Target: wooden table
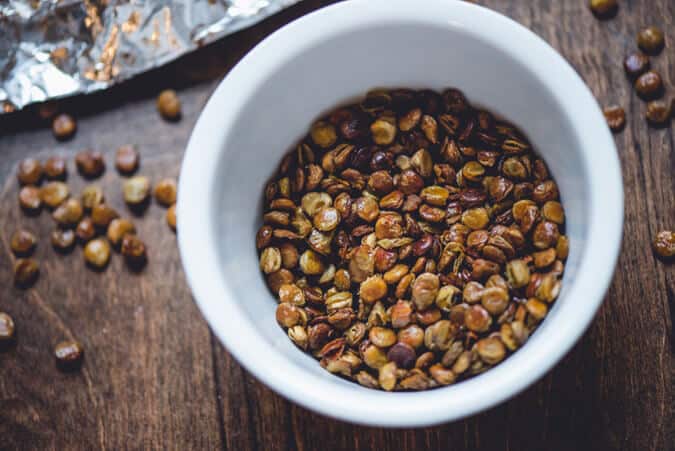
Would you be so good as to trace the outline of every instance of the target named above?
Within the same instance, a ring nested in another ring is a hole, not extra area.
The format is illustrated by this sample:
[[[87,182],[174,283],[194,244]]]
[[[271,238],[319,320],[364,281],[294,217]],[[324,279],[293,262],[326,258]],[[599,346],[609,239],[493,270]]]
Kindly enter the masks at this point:
[[[163,209],[154,204],[136,221],[141,235],[148,241],[150,263],[142,274],[129,273],[118,255],[103,274],[84,269],[80,248],[67,256],[56,256],[47,242],[52,223],[47,213],[33,219],[20,214],[16,202],[15,163],[25,156],[59,154],[69,156],[70,183],[76,193],[85,183],[75,172],[71,157],[75,151],[89,146],[105,151],[109,169],[101,181],[110,202],[129,215],[121,200],[119,175],[111,168],[114,148],[130,141],[142,150],[142,173],[154,178],[177,175],[181,155],[198,114],[219,80],[243,55],[270,32],[329,1],[306,0],[271,19],[107,92],[63,101],[62,108],[78,115],[79,131],[72,141],[56,143],[47,125],[33,111],[0,118],[0,239],[0,309],[14,316],[19,332],[17,345],[0,353],[0,449],[201,449],[256,450],[317,449],[400,450],[427,449],[542,450],[668,450],[675,444],[672,322],[675,297],[675,268],[655,260],[648,243],[657,230],[675,227],[675,163],[673,127],[651,130],[643,120],[644,104],[636,98],[620,67],[624,54],[635,49],[634,38],[641,26],[655,24],[668,31],[668,48],[653,61],[672,93],[675,85],[675,3],[671,0],[622,0],[617,18],[598,22],[586,7],[587,0],[480,1],[526,25],[559,50],[578,70],[602,104],[621,104],[629,117],[625,131],[616,137],[626,191],[624,245],[612,286],[593,325],[568,356],[545,377],[515,399],[465,421],[419,430],[387,430],[354,426],[322,417],[283,400],[241,369],[213,336],[192,300],[181,269],[174,236],[165,226]],[[36,254],[42,265],[41,277],[33,289],[22,291],[12,287],[9,235],[19,224],[30,228],[43,237]],[[65,374],[56,370],[52,355],[53,344],[65,338],[78,338],[86,348],[86,362],[80,372]],[[165,86],[179,89],[185,117],[175,125],[161,120],[154,109],[155,94]]]

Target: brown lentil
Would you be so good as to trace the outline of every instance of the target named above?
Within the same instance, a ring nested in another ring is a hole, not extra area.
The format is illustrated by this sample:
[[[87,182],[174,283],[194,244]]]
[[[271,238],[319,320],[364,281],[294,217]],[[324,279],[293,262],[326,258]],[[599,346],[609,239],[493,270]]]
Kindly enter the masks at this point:
[[[645,55],[639,52],[635,52],[627,56],[624,60],[624,69],[627,75],[630,79],[634,79],[638,77],[647,71],[650,67],[650,62],[649,58]]]
[[[126,175],[131,174],[137,170],[140,162],[140,156],[135,146],[128,144],[120,146],[116,151],[115,158],[115,166],[119,173]]]
[[[85,245],[83,253],[86,263],[97,269],[104,268],[107,264],[110,257],[110,246],[106,240],[102,238],[96,238],[91,240]]]
[[[83,208],[87,211],[91,211],[93,208],[95,206],[103,203],[104,199],[104,195],[102,190],[99,186],[95,185],[87,185],[83,190],[81,194],[81,201]]]
[[[672,259],[675,255],[675,233],[671,230],[663,230],[658,232],[653,241],[653,249],[657,256],[663,259]]]
[[[67,340],[59,343],[55,346],[54,351],[57,367],[63,371],[69,371],[78,369],[81,365],[84,357],[84,350],[82,346],[79,342],[72,340]]]
[[[103,174],[105,167],[105,163],[103,155],[100,152],[87,149],[77,153],[75,157],[75,163],[80,174],[86,178],[96,178]]]
[[[168,225],[172,230],[176,231],[176,204],[174,204],[168,208],[166,214],[166,220]]]
[[[128,179],[123,182],[123,196],[126,203],[130,205],[139,205],[145,202],[148,198],[150,191],[150,182],[148,178],[144,176],[135,176]]]
[[[651,26],[640,31],[637,36],[637,43],[641,50],[642,50],[646,53],[653,55],[658,54],[663,49],[665,41],[663,31],[657,27]]]
[[[52,217],[61,227],[73,227],[80,221],[84,213],[82,205],[80,201],[73,198],[69,198],[55,209],[52,213]]]
[[[39,210],[41,206],[41,199],[40,194],[41,190],[34,186],[23,186],[19,192],[19,206],[27,212],[35,212]]]
[[[617,0],[589,0],[589,6],[593,13],[599,17],[604,18],[613,15],[616,11],[618,7],[618,3]]]
[[[91,219],[94,225],[101,228],[107,228],[111,221],[119,216],[116,210],[104,203],[100,203],[93,206],[91,210]]]
[[[636,91],[641,98],[645,100],[650,100],[660,96],[663,91],[663,83],[661,77],[657,72],[650,70],[639,76],[635,82],[634,86]]]
[[[154,190],[154,194],[155,198],[159,204],[168,207],[176,202],[177,189],[177,185],[175,180],[170,178],[166,178],[159,181],[155,186]]]
[[[623,108],[618,106],[608,106],[603,109],[603,113],[610,129],[614,132],[618,132],[622,130],[625,126],[626,119],[625,116],[625,112]]]
[[[645,117],[649,123],[655,126],[663,126],[669,122],[671,118],[672,109],[672,104],[670,100],[666,101],[662,100],[654,100],[647,103]]]
[[[74,246],[76,236],[75,232],[71,229],[65,229],[57,228],[52,231],[50,238],[52,246],[59,252],[66,252],[70,250]]]
[[[126,233],[121,240],[120,253],[124,256],[127,263],[131,266],[138,266],[144,264],[147,259],[146,247],[143,241],[134,234],[132,233]]]
[[[174,121],[180,118],[181,114],[181,103],[177,95],[176,91],[169,89],[160,92],[156,101],[156,107],[161,116],[167,120]]]
[[[47,179],[52,180],[61,180],[65,179],[67,171],[65,159],[57,156],[55,157],[51,157],[46,160],[43,167],[44,173]]]
[[[0,344],[8,343],[14,339],[15,335],[15,325],[13,320],[11,316],[4,312],[0,312]]]
[[[23,257],[27,256],[33,253],[37,243],[37,237],[30,231],[23,229],[19,229],[12,234],[10,241],[10,245],[11,249],[16,256]]]
[[[54,181],[46,184],[40,190],[40,200],[46,205],[51,208],[55,208],[62,204],[66,200],[69,195],[69,191],[68,187],[65,183],[58,181]]]
[[[66,140],[70,138],[75,134],[77,127],[76,120],[75,122],[74,118],[67,114],[59,114],[53,119],[52,126],[52,130],[55,137],[60,140]]]
[[[39,265],[37,261],[31,258],[20,258],[16,260],[14,267],[14,281],[15,285],[22,288],[26,288],[33,284],[36,281],[39,274]]]
[[[485,111],[474,109],[457,89],[438,94],[428,91],[376,91],[370,92],[362,103],[338,109],[313,123],[304,139],[282,159],[276,175],[264,188],[265,208],[262,226],[255,235],[261,270],[278,303],[276,319],[296,347],[311,352],[325,369],[367,387],[388,390],[421,390],[456,383],[492,368],[522,346],[547,313],[559,293],[570,242],[565,234],[565,216],[556,184],[546,166],[518,129]]]
[[[113,247],[117,247],[121,244],[123,237],[127,234],[134,234],[136,231],[134,224],[130,220],[122,218],[114,218],[108,226],[106,235]]]
[[[43,168],[41,164],[37,159],[32,158],[28,158],[21,161],[18,166],[17,173],[17,179],[21,185],[36,185],[40,183],[43,175]]]

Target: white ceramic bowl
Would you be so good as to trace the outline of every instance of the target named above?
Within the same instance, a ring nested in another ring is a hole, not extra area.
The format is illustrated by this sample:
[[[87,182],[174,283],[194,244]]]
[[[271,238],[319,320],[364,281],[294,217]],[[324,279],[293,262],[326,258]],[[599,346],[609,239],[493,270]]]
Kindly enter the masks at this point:
[[[287,25],[260,43],[231,71],[212,96],[195,127],[186,152],[180,176],[178,207],[179,246],[188,280],[201,311],[229,352],[254,376],[286,398],[322,414],[355,423],[403,427],[421,426],[459,419],[506,400],[536,381],[567,353],[588,326],[601,303],[613,273],[620,246],[623,216],[623,195],[620,169],[612,137],[592,94],[564,59],[536,35],[502,15],[472,4],[449,0],[355,0],[324,8]],[[547,317],[523,348],[495,368],[475,378],[447,387],[415,393],[388,393],[364,388],[323,371],[315,360],[297,349],[275,322],[276,303],[260,275],[254,241],[260,220],[262,189],[281,158],[319,114],[379,86],[444,88],[452,85],[464,91],[469,100],[507,118],[522,128],[544,157],[558,183],[566,211],[571,247],[561,295]]]

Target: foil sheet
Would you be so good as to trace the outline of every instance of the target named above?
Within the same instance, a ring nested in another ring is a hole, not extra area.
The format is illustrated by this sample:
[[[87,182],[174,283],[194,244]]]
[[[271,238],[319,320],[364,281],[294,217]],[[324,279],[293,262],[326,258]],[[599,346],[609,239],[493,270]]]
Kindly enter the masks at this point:
[[[0,114],[20,109],[32,103],[100,90],[170,61],[200,46],[251,25],[300,0],[0,0]]]

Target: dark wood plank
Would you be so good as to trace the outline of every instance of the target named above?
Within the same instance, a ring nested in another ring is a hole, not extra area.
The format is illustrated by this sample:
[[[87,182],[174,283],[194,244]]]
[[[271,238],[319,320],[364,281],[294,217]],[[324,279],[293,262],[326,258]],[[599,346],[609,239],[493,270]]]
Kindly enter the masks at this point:
[[[617,18],[597,22],[584,2],[485,0],[479,2],[528,26],[559,50],[579,72],[602,104],[618,103],[626,108],[629,120],[625,131],[616,137],[624,175],[626,202],[625,242],[613,284],[593,325],[569,355],[541,381],[511,401],[464,421],[419,430],[381,430],[329,420],[283,400],[239,367],[210,333],[192,301],[181,271],[174,238],[163,223],[163,210],[154,204],[136,224],[148,242],[151,262],[142,275],[129,274],[118,257],[101,275],[84,269],[79,249],[67,257],[54,256],[46,240],[52,223],[45,213],[38,219],[27,219],[17,211],[13,167],[24,155],[71,154],[88,145],[104,150],[110,164],[115,147],[126,142],[138,143],[144,158],[142,172],[154,178],[177,174],[180,157],[196,117],[218,80],[256,43],[285,23],[331,1],[307,0],[262,23],[105,93],[65,100],[61,107],[78,114],[80,130],[73,142],[57,143],[33,111],[0,118],[0,211],[0,310],[8,311],[17,321],[20,336],[16,347],[0,354],[0,449],[72,449],[119,448],[264,450],[359,449],[397,450],[434,449],[668,450],[675,444],[672,333],[675,269],[654,259],[648,244],[655,231],[675,226],[675,164],[673,127],[657,130],[646,126],[643,116],[645,105],[635,97],[620,67],[623,56],[635,47],[634,36],[642,25],[655,24],[672,31],[675,5],[671,0],[623,1]],[[17,224],[25,224],[44,236],[37,253],[43,272],[39,283],[27,292],[11,287],[8,236]],[[55,369],[50,351],[57,340],[73,336],[83,341],[88,352],[82,372],[64,375]],[[162,86],[179,87],[185,116],[177,125],[164,123],[154,112],[154,95]],[[672,93],[675,82],[674,35],[668,34],[669,48],[652,61]],[[121,202],[118,176],[110,169],[102,182],[113,203],[126,212]],[[83,185],[71,164],[71,180],[76,192]]]

